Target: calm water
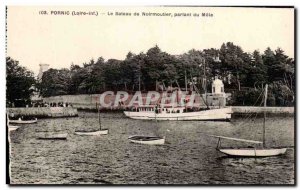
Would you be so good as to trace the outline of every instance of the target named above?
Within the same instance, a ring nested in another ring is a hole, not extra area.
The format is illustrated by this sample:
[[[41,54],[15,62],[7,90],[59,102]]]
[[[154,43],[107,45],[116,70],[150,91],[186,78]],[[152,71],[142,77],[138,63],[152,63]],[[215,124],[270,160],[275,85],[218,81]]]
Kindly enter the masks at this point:
[[[285,156],[264,158],[229,158],[216,151],[217,139],[206,137],[203,133],[236,137],[257,140],[261,140],[262,118],[249,120],[235,119],[231,122],[167,121],[160,121],[157,128],[154,121],[133,120],[126,118],[120,113],[108,113],[102,114],[102,125],[109,128],[110,135],[104,136],[80,136],[74,135],[74,130],[87,129],[97,129],[98,125],[97,114],[80,112],[78,118],[44,119],[39,120],[37,124],[24,125],[16,131],[12,132],[11,137],[11,184],[47,183],[52,184],[60,183],[99,184],[259,184],[294,184],[294,117],[273,117],[267,119],[267,145],[271,147],[286,146],[291,147]],[[149,146],[130,143],[127,138],[132,135],[157,135],[166,136],[167,144],[160,146]],[[45,131],[64,133],[69,133],[68,140],[64,141],[51,141],[37,140],[36,136],[45,134]],[[223,141],[224,146],[243,146],[231,141]]]

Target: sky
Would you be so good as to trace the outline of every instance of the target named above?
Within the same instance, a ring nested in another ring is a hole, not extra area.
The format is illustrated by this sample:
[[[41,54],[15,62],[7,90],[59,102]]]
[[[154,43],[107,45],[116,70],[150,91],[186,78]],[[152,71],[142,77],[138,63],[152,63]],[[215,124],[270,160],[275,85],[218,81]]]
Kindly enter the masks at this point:
[[[251,8],[205,7],[67,7],[9,6],[7,13],[7,44],[6,55],[18,61],[37,75],[39,70],[39,63],[49,64],[51,68],[69,68],[72,63],[80,65],[85,62],[102,56],[105,60],[113,58],[123,60],[129,51],[137,54],[157,45],[165,52],[176,55],[184,53],[192,49],[220,48],[223,42],[231,42],[242,47],[245,52],[252,52],[257,49],[262,53],[268,47],[274,50],[280,47],[290,57],[294,58],[294,10],[289,8]],[[97,12],[99,16],[91,15],[71,16],[73,11]],[[170,13],[174,16],[141,16],[142,12],[150,13]],[[192,16],[175,17],[175,13],[191,13]],[[117,16],[115,12],[131,13],[132,16]],[[69,11],[69,15],[59,15],[57,11]],[[198,14],[207,13],[207,17],[193,16],[194,13]],[[46,11],[47,15],[41,14],[41,11]],[[135,12],[141,15],[133,16]]]

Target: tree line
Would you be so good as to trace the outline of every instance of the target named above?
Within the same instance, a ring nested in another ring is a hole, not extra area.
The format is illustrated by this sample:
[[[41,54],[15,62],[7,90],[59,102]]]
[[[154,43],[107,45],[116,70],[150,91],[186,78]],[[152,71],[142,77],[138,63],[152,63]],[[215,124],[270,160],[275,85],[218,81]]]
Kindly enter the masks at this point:
[[[31,102],[30,101],[30,99],[34,91],[33,87],[36,83],[33,72],[30,71],[26,68],[20,65],[19,62],[9,57],[6,57],[6,107],[10,107],[14,105],[18,105],[20,103],[22,104]]]
[[[89,62],[78,65],[72,64],[70,68],[60,69],[51,68],[43,74],[42,79],[34,84],[39,91],[41,96],[46,97],[60,95],[95,94],[110,90],[112,91],[123,90],[130,92],[156,90],[158,84],[165,86],[179,86],[184,89],[186,82],[195,84],[201,93],[210,92],[212,82],[216,76],[224,82],[225,88],[225,92],[232,93],[231,105],[253,105],[258,97],[265,84],[269,84],[269,90],[268,105],[279,106],[290,106],[294,104],[295,84],[295,66],[294,59],[288,57],[282,49],[278,48],[274,51],[268,48],[262,53],[257,50],[251,53],[245,52],[240,46],[236,45],[231,42],[221,44],[220,49],[212,49],[197,50],[193,49],[181,55],[172,55],[161,50],[157,45],[151,48],[145,53],[143,52],[136,54],[129,52],[124,60],[110,59],[106,61],[100,56],[97,60],[91,59]],[[6,65],[9,67],[10,63]]]

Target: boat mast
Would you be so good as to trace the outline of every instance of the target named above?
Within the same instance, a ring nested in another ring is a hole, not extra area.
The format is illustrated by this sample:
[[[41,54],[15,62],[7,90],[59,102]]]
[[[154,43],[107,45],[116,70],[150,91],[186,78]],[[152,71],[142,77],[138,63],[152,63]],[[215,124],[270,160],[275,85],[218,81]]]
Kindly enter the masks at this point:
[[[157,115],[156,111],[158,112],[158,107],[157,106],[154,108],[154,114],[155,114],[155,125],[156,125],[156,127],[155,126],[156,130],[155,131],[157,131],[158,130]],[[157,133],[157,132],[156,132]],[[156,134],[157,135],[157,134]]]
[[[99,125],[101,131],[101,123],[100,110],[100,104],[99,102],[98,113]]]
[[[207,84],[206,69],[206,62],[205,57],[202,58],[203,62],[203,70],[204,76],[203,81],[202,85],[203,83],[202,87],[204,90],[205,99],[203,98],[201,94],[200,95],[204,101],[204,102],[207,107],[208,108],[209,108],[207,100]]]
[[[263,146],[265,149],[265,130],[266,116],[266,108],[267,100],[268,88],[268,84],[266,84],[265,89],[264,104],[264,115],[263,130]]]
[[[141,86],[140,77],[140,73],[139,75],[138,81],[139,83],[139,91],[141,91]]]
[[[176,82],[178,89],[175,91],[177,92],[176,95],[177,106],[178,106],[180,102],[179,99],[179,91],[181,91],[181,89],[179,83],[178,84],[177,80],[174,81]]]
[[[202,99],[207,108],[209,108],[209,107],[206,101],[203,97],[200,92],[197,88],[193,81],[192,75],[191,78],[193,89],[195,89],[196,93],[199,94],[199,95]]]
[[[205,96],[205,98],[207,93],[207,89],[206,80],[207,80],[206,77],[206,65],[205,58],[203,59],[204,67],[204,78],[203,84],[204,86]]]
[[[186,69],[185,71],[185,91],[187,95],[187,82]]]
[[[156,109],[155,112],[155,116],[156,128],[157,126],[157,122],[156,113]]]

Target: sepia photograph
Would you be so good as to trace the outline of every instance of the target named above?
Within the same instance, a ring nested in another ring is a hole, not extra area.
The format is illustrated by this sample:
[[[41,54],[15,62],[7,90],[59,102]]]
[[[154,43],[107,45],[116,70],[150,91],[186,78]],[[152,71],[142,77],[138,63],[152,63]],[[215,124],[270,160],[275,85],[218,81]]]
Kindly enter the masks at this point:
[[[7,184],[14,185],[191,185],[279,185],[294,186],[296,182],[296,137],[295,108],[296,104],[295,25],[295,8],[290,6],[273,7],[145,6],[138,7],[122,6],[20,6],[8,5],[6,9],[6,154]]]

